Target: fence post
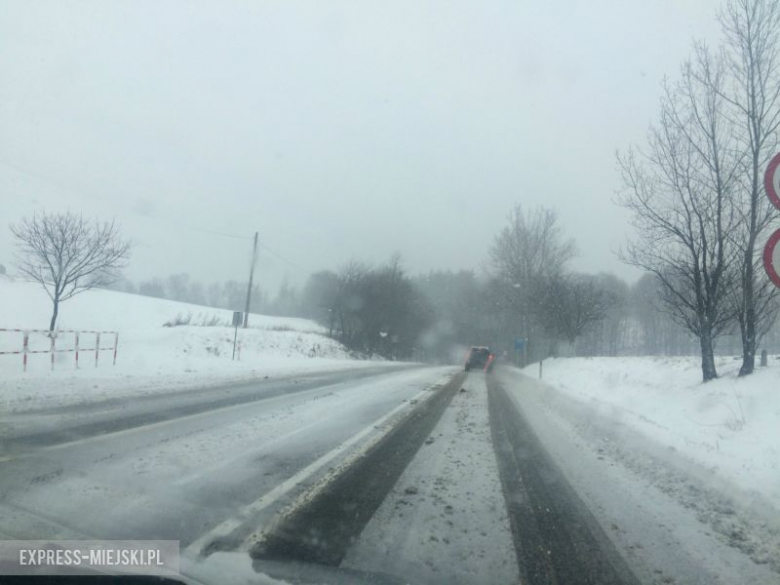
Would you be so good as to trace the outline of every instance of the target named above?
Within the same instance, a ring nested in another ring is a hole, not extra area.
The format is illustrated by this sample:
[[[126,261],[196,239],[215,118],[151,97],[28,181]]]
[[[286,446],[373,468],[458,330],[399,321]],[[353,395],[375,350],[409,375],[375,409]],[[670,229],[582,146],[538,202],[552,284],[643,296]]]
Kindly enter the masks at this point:
[[[77,370],[79,366],[79,333],[75,331],[75,366]]]
[[[114,335],[115,339],[115,343],[113,355],[113,364],[115,367],[117,355],[118,339],[118,332],[115,332]]]
[[[27,370],[28,351],[29,341],[29,334],[26,330],[23,333],[23,371],[26,372]]]
[[[96,334],[96,338],[95,359],[95,365],[96,369],[98,367],[98,363],[100,347],[100,334],[98,331]]]

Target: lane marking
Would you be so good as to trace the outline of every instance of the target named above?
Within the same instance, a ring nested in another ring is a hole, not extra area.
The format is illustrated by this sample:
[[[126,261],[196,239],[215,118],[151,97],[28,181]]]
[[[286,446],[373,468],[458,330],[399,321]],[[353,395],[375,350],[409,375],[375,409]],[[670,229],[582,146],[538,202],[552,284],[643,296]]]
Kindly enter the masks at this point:
[[[433,395],[430,389],[439,386],[444,379],[450,380],[451,374],[443,377],[438,381],[427,387],[416,395],[365,427],[360,431],[289,478],[250,504],[242,508],[237,515],[224,521],[197,539],[184,549],[184,554],[194,556],[199,555],[206,545],[221,537],[225,537],[241,526],[254,515],[269,507],[285,496],[298,485],[306,480],[319,470],[348,449],[363,439],[401,411],[416,404],[422,398]]]

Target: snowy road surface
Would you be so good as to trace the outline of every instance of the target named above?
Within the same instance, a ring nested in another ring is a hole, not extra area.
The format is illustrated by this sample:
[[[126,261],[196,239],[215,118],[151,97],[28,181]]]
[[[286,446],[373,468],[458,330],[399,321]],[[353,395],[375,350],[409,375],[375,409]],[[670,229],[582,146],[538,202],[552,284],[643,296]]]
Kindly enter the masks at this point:
[[[488,418],[487,395],[484,376],[471,374],[444,413],[428,439],[369,523],[344,561],[344,566],[403,575],[412,582],[473,583],[511,583],[516,580],[518,569],[495,456],[493,452]]]
[[[515,370],[500,369],[491,377],[475,371],[467,375],[452,368],[378,368],[349,372],[329,372],[155,397],[140,403],[125,400],[0,416],[0,538],[172,539],[181,541],[185,573],[206,582],[232,583],[255,574],[256,581],[416,583],[779,583],[780,577],[771,518],[760,526],[752,512],[692,475],[684,475],[670,460],[649,455],[651,446],[628,441],[613,446],[608,426]]]
[[[37,421],[30,413],[20,420],[4,420],[3,454],[0,458],[0,534],[15,538],[90,537],[111,539],[134,538],[180,539],[183,547],[314,461],[395,408],[404,405],[424,388],[433,384],[453,368],[411,368],[398,372],[397,368],[386,374],[377,369],[370,377],[365,371],[299,377],[239,388],[216,389],[213,393],[153,402],[148,405],[124,405],[129,415],[123,420],[119,404],[99,404],[89,411],[45,411]]]

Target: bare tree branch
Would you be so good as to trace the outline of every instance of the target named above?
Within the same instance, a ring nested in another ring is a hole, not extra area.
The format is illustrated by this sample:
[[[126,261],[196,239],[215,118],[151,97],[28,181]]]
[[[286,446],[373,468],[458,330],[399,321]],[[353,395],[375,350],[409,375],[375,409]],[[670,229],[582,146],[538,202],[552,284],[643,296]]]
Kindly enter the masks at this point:
[[[682,66],[679,82],[665,82],[659,122],[649,133],[649,146],[646,154],[631,150],[617,157],[625,188],[618,201],[632,213],[632,222],[640,235],[621,252],[623,260],[654,275],[660,285],[664,305],[671,318],[698,338],[701,346],[703,379],[707,381],[717,376],[714,361],[714,342],[732,320],[733,314],[727,301],[735,281],[735,268],[738,250],[730,236],[741,218],[734,210],[735,188],[745,159],[744,148],[734,139],[730,120],[725,114],[728,102],[722,97],[721,86],[724,82],[724,65],[702,45],[696,45],[693,59]]]
[[[17,224],[11,224],[10,228],[17,244],[16,260],[19,271],[42,286],[52,301],[53,311],[49,326],[50,331],[54,330],[59,310],[59,304],[86,290],[99,286],[105,286],[116,280],[130,258],[131,243],[121,239],[118,228],[114,222],[90,222],[75,213],[51,214],[45,212],[22,220]]]

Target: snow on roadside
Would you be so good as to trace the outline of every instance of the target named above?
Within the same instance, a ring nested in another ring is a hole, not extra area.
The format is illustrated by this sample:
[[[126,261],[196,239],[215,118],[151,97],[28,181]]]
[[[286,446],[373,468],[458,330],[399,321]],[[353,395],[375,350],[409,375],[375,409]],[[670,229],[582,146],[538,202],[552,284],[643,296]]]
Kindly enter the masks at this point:
[[[111,351],[100,352],[99,367],[95,367],[94,352],[80,351],[80,369],[75,368],[74,353],[58,353],[52,372],[48,354],[29,354],[27,373],[23,372],[21,355],[0,355],[0,409],[12,411],[77,403],[131,395],[144,395],[287,374],[375,366],[377,362],[354,360],[343,346],[325,335],[325,330],[315,322],[303,319],[250,315],[250,329],[238,329],[238,339],[241,345],[240,362],[232,359],[234,329],[224,325],[163,327],[164,323],[192,314],[196,322],[230,322],[233,312],[118,292],[97,290],[85,292],[62,304],[60,324],[61,329],[120,331],[117,365],[111,366]],[[0,276],[0,328],[46,328],[52,305],[42,288],[31,283]],[[0,332],[0,351],[21,350],[22,333]],[[31,334],[30,350],[48,350],[49,339],[43,334]],[[74,348],[74,335],[62,333],[56,341],[59,348]],[[80,348],[94,347],[94,335],[81,335]],[[100,346],[112,346],[114,338],[104,336]]]
[[[585,404],[512,368],[500,368],[498,374],[499,380],[559,468],[629,564],[641,583],[684,583],[694,585],[730,585],[734,583],[777,583],[780,572],[780,516],[759,497],[746,497],[731,485],[715,479],[711,471],[703,470],[690,459]]]
[[[780,369],[774,359],[772,367],[760,368],[751,377],[737,378],[736,373],[739,364],[731,359],[719,358],[718,368],[722,378],[705,384],[701,383],[699,366],[696,358],[564,358],[544,361],[543,382],[571,398],[584,404],[606,418],[619,422],[657,443],[695,462],[719,478],[748,492],[757,493],[780,509],[780,425]],[[538,364],[524,370],[529,376],[538,377]]]

